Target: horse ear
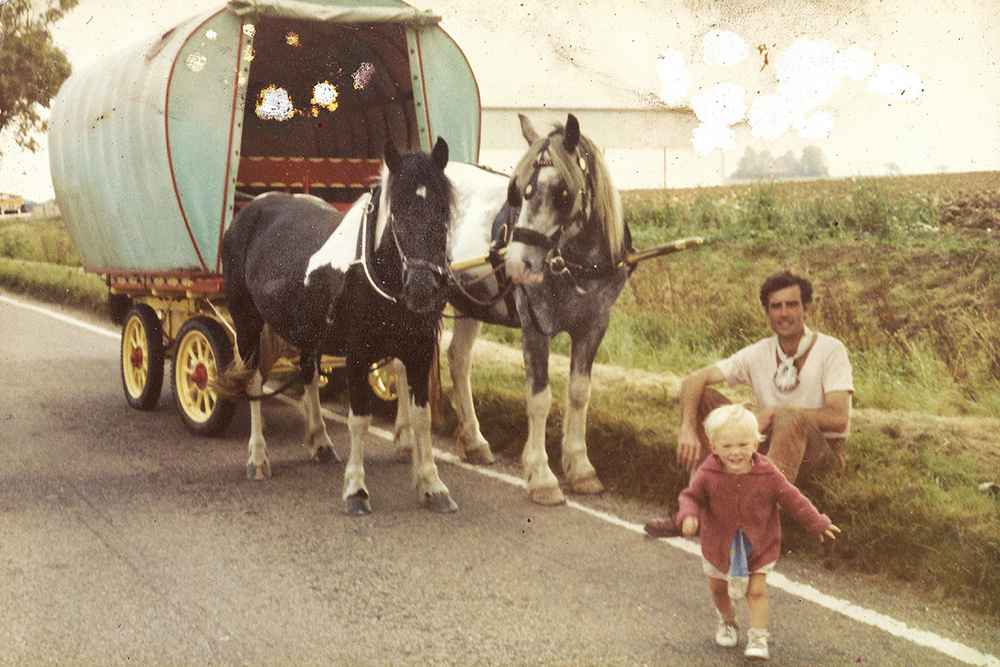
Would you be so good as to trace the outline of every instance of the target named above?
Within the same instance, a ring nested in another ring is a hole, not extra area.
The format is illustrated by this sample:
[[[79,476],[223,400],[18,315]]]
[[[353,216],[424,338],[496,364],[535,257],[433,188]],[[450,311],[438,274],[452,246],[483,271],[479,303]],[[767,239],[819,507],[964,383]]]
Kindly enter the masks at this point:
[[[444,170],[449,160],[449,148],[445,140],[441,137],[439,137],[432,151],[432,160],[439,170]]]
[[[393,143],[391,141],[387,141],[384,148],[384,160],[390,172],[397,172],[401,165],[401,157]]]
[[[528,118],[522,114],[518,114],[523,137],[525,138],[529,145],[532,145],[539,137]]]
[[[576,149],[580,139],[580,129],[578,119],[572,114],[568,114],[567,122],[565,128],[563,141],[564,147],[567,153],[573,153]]]

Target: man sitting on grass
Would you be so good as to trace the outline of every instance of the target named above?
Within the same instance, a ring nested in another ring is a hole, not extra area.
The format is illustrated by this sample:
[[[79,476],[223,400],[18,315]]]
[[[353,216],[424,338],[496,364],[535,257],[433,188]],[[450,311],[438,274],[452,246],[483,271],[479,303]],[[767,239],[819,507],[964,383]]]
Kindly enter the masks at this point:
[[[704,418],[714,409],[731,401],[709,385],[726,381],[730,385],[749,385],[756,397],[760,429],[765,438],[760,448],[792,484],[798,477],[826,473],[840,474],[844,469],[844,444],[849,431],[853,388],[852,371],[845,345],[833,337],[809,330],[805,322],[812,304],[812,285],[808,279],[785,270],[767,276],[760,290],[760,300],[775,336],[760,341],[737,352],[729,358],[691,373],[683,380],[680,396],[681,423],[678,435],[677,460],[687,471],[694,472],[711,451],[703,426]],[[673,517],[648,521],[644,530],[653,537],[668,537],[681,535]]]

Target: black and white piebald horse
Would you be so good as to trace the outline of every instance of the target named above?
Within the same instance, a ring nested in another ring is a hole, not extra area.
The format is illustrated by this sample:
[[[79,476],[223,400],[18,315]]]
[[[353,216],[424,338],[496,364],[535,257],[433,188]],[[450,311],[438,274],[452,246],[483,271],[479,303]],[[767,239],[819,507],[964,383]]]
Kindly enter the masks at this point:
[[[545,427],[552,401],[548,367],[550,339],[566,331],[573,342],[562,446],[562,467],[568,492],[593,495],[604,490],[587,455],[586,424],[593,361],[609,323],[611,309],[632,270],[625,259],[632,249],[619,198],[599,149],[581,133],[577,119],[569,114],[565,127],[559,125],[547,136],[539,136],[528,119],[520,115],[522,134],[530,146],[510,178],[468,165],[453,163],[445,171],[455,190],[456,204],[452,248],[455,270],[448,297],[458,313],[448,354],[453,385],[452,402],[460,422],[456,436],[459,453],[469,462],[490,463],[494,459],[474,411],[470,381],[472,346],[484,322],[521,328],[526,380],[528,435],[521,459],[531,500],[545,505],[566,502],[558,479],[549,467],[545,444]],[[397,414],[396,434],[405,448],[409,416],[401,408]],[[493,265],[462,269],[463,260],[489,255]],[[506,258],[501,261],[499,247],[506,247]],[[504,288],[511,280],[513,289]]]
[[[271,476],[258,400],[275,355],[271,351],[272,335],[299,349],[301,371],[307,386],[304,401],[308,425],[304,444],[315,459],[337,458],[319,409],[318,362],[321,354],[345,356],[350,397],[349,427],[351,450],[346,467],[343,497],[348,514],[365,514],[372,511],[364,477],[364,440],[372,418],[371,393],[363,387],[372,364],[391,357],[401,361],[411,384],[406,392],[413,417],[413,479],[420,500],[438,512],[458,509],[438,474],[431,447],[428,381],[438,339],[441,315],[446,302],[447,253],[453,207],[453,191],[443,172],[448,162],[448,145],[440,138],[431,153],[399,154],[389,142],[379,188],[361,198],[345,215],[313,196],[272,193],[257,197],[239,213],[224,236],[222,248],[225,295],[236,333],[238,353],[234,366],[222,373],[214,385],[222,396],[251,398],[251,431],[247,477],[260,480]]]

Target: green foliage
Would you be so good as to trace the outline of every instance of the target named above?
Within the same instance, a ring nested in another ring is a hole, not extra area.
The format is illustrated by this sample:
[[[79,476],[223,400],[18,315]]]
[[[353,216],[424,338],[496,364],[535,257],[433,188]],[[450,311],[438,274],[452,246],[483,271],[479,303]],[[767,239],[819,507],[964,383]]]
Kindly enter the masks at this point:
[[[0,131],[12,129],[16,143],[23,148],[34,152],[38,147],[34,134],[46,128],[37,107],[48,108],[50,102],[72,71],[65,53],[55,47],[49,28],[77,4],[79,0],[51,0],[40,15],[35,13],[35,4],[28,0],[11,0],[0,8],[0,113]]]
[[[97,312],[107,312],[107,287],[103,279],[96,275],[84,273],[82,269],[39,262],[0,258],[0,284],[20,292],[51,302],[88,309]]]
[[[990,230],[1000,203],[972,209],[967,201],[994,201],[994,194],[938,196],[923,184],[913,191],[901,189],[898,179],[693,190],[689,192],[623,193],[636,247],[645,248],[689,235],[710,238],[707,247],[641,263],[615,307],[598,360],[623,369],[609,381],[596,372],[588,421],[588,442],[592,460],[604,485],[623,494],[671,505],[688,478],[674,461],[678,423],[677,377],[721,358],[770,333],[756,294],[765,275],[784,266],[810,275],[816,288],[809,324],[844,341],[850,351],[855,381],[855,417],[847,447],[848,469],[843,476],[803,483],[804,492],[845,531],[835,543],[820,545],[792,525],[785,532],[786,549],[827,564],[911,582],[941,599],[959,600],[999,617],[1000,503],[974,490],[980,482],[994,480],[1000,467],[1000,451],[995,446],[995,417],[1000,411],[1000,281],[1000,249]],[[64,231],[58,223],[0,225],[0,254],[22,259],[0,259],[0,282],[51,300],[104,309],[107,289],[99,277],[61,266],[23,260],[63,256]],[[481,427],[497,455],[518,459],[526,432],[523,364],[479,358],[472,375]],[[547,433],[549,457],[558,471],[565,378],[553,369],[554,402]],[[517,347],[519,331],[485,326],[486,336]],[[552,345],[555,353],[568,353],[568,338],[560,335]],[[982,435],[971,439],[967,423],[983,422]],[[445,432],[454,429],[455,416],[446,402]],[[748,391],[726,389],[735,400],[752,400]],[[996,174],[981,178],[991,194],[996,191]]]

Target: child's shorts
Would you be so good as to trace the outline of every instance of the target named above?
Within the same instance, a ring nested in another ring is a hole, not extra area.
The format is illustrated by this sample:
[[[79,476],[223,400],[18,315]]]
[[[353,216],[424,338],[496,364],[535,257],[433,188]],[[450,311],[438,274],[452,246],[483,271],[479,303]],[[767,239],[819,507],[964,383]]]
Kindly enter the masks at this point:
[[[748,584],[748,579],[741,577],[732,577],[727,574],[721,572],[711,564],[708,560],[703,557],[702,564],[703,571],[708,577],[727,581],[728,585],[729,596],[733,599],[741,599],[745,597]],[[767,574],[774,570],[777,561],[773,561],[750,573],[753,574]]]

